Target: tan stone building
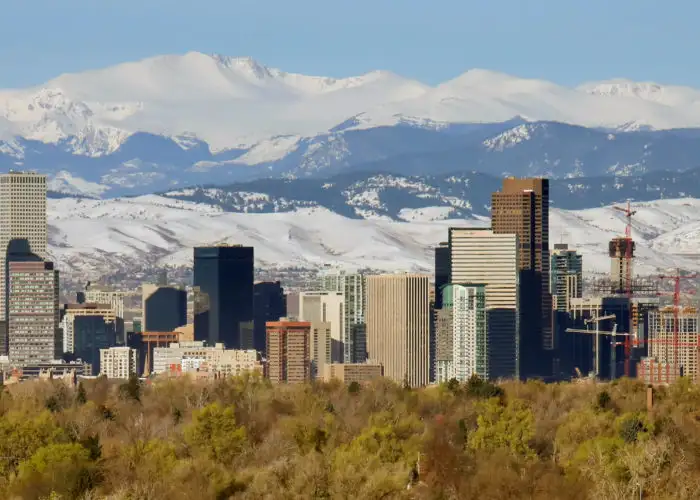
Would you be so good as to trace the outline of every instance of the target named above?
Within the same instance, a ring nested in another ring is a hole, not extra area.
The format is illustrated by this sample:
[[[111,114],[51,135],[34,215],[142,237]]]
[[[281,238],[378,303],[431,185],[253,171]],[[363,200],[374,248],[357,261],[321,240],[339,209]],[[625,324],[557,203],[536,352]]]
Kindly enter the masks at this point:
[[[384,375],[399,383],[407,383],[413,387],[427,385],[429,381],[429,355],[430,319],[429,292],[430,286],[428,276],[415,274],[386,275],[368,276],[366,280],[367,302],[366,307],[367,340],[368,362],[384,365]]]
[[[14,239],[12,248],[23,253],[31,252],[43,260],[47,258],[48,235],[47,224],[47,188],[45,175],[28,172],[10,172],[0,175],[0,355],[7,354],[8,346],[6,300],[6,275],[6,265],[8,246]]]
[[[267,360],[266,375],[272,383],[301,383],[310,381],[311,377],[310,348],[311,322],[306,322],[280,320],[279,322],[266,322],[266,346]]]
[[[346,384],[354,382],[365,383],[383,376],[383,368],[381,364],[361,363],[348,363],[346,364],[335,363],[324,366],[323,379],[326,383],[334,379],[336,379]]]

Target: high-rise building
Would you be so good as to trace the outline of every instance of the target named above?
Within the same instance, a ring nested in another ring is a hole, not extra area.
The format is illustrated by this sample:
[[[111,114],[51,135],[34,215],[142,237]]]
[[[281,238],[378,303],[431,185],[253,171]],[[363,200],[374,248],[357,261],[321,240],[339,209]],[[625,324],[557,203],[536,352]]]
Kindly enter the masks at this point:
[[[270,321],[277,321],[281,318],[287,316],[286,303],[284,291],[279,281],[273,282],[255,282],[254,287],[254,337],[253,348],[259,352],[265,354],[266,338],[266,323]]]
[[[61,341],[59,325],[59,292],[58,273],[50,262],[36,261],[29,262],[11,261],[7,264],[8,272],[7,305],[9,348],[9,357],[11,362],[21,364],[47,363],[59,358],[61,353]]]
[[[276,322],[268,322],[266,326],[267,332],[267,361],[266,374],[272,383],[303,383],[311,380],[310,345],[311,323],[282,319]]]
[[[345,295],[341,292],[313,291],[307,291],[299,293],[299,320],[315,323],[329,323],[331,327],[331,362],[338,363],[343,362],[344,357],[343,334],[345,330]]]
[[[649,324],[648,357],[653,360],[656,365],[661,365],[670,370],[697,382],[700,380],[698,338],[700,334],[700,314],[697,308],[679,306],[677,312],[673,306],[667,306],[654,311],[649,312]],[[644,374],[638,374],[643,378]]]
[[[110,349],[100,349],[100,373],[111,379],[127,379],[133,374],[138,375],[139,360],[137,350],[129,347],[111,347]]]
[[[622,237],[615,237],[609,243],[609,255],[611,262],[611,293],[616,294],[626,293],[628,288],[632,286],[633,275],[634,271],[633,267],[636,245],[634,241],[630,238]]]
[[[82,294],[83,302],[95,304],[109,304],[114,311],[115,317],[115,329],[118,343],[125,346],[127,342],[124,311],[124,304],[125,292],[114,290],[106,286],[96,285],[88,283],[85,290]]]
[[[254,251],[252,247],[234,246],[219,246],[215,247],[199,247],[194,249],[194,286],[199,288],[200,293],[207,297],[201,301],[206,307],[201,307],[194,319],[195,331],[195,339],[205,341],[211,346],[221,342],[229,349],[244,349],[253,348],[253,297],[254,275]]]
[[[501,192],[492,193],[492,229],[495,234],[514,234],[518,236],[518,260],[522,298],[520,305],[520,314],[522,351],[521,370],[523,376],[540,375],[551,375],[552,370],[549,350],[555,349],[552,320],[552,311],[549,275],[550,258],[549,243],[549,179],[537,178],[522,179],[508,178],[503,181]]]
[[[435,309],[442,309],[442,295],[441,291],[444,286],[450,283],[450,248],[448,242],[442,242],[434,249],[434,261],[435,283]]]
[[[520,299],[518,253],[518,238],[516,234],[497,234],[490,229],[468,228],[449,228],[449,243],[451,255],[451,283],[466,285],[480,284],[485,286],[488,333],[490,352],[489,378],[520,377],[520,359],[521,345],[519,313]]]
[[[502,371],[491,365],[490,358],[493,350],[502,346],[491,346],[489,341],[487,319],[485,285],[468,285],[450,284],[442,288],[443,306],[438,312],[439,320],[436,335],[436,382],[446,382],[453,379],[466,383],[473,374],[483,379],[491,379],[491,368],[496,372]]]
[[[106,320],[104,316],[98,315],[91,316],[87,315],[74,316],[73,325],[74,351],[75,357],[92,366],[92,375],[98,375],[100,372],[100,350],[112,347],[116,347],[116,341],[115,322]]]
[[[22,252],[32,254],[42,260],[47,258],[48,237],[46,204],[47,192],[46,179],[45,175],[28,172],[11,172],[0,175],[0,355],[8,354],[7,317],[7,255],[11,242],[16,241],[21,243],[23,247]]]
[[[187,294],[185,290],[181,288],[172,286],[165,286],[150,284],[144,284],[142,287],[142,323],[144,331],[159,331],[163,332],[172,331],[181,326],[187,324]]]
[[[363,363],[366,359],[366,335],[365,312],[366,303],[365,288],[365,276],[360,273],[347,273],[343,270],[324,273],[321,277],[321,289],[325,291],[332,291],[344,293],[345,309],[344,330],[342,335],[344,363]]]
[[[76,304],[65,304],[61,315],[60,326],[63,334],[62,353],[75,353],[75,319],[82,316],[97,317],[101,317],[105,323],[112,323],[115,334],[117,336],[117,319],[115,311],[110,304],[89,303],[85,302]],[[102,346],[106,348],[110,346]]]
[[[551,256],[550,292],[553,299],[553,309],[558,311],[565,312],[569,310],[570,306],[570,299],[575,298],[581,298],[583,294],[583,258],[575,249],[569,249],[567,244],[555,244]]]
[[[412,387],[427,385],[429,381],[429,338],[430,320],[429,297],[429,276],[412,274],[370,276],[366,277],[366,311],[368,358],[372,363],[384,365],[384,375],[399,383],[406,383]]]

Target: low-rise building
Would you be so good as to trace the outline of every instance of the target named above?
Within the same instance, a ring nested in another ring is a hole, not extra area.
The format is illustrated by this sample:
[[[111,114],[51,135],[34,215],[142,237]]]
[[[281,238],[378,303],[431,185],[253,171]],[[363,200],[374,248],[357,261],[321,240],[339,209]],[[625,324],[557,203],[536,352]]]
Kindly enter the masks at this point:
[[[326,382],[336,379],[344,383],[349,384],[353,382],[364,383],[383,376],[383,368],[381,364],[363,363],[333,363],[324,366],[323,379]]]
[[[221,376],[237,376],[247,372],[262,372],[262,365],[258,353],[254,350],[245,350],[225,349],[224,343],[219,343],[214,346],[207,346],[204,341],[171,343],[168,347],[158,347],[154,348],[153,374],[161,374],[178,375],[183,373],[202,372],[207,372]]]
[[[104,375],[108,378],[119,379],[127,379],[133,374],[138,374],[138,350],[128,347],[112,347],[112,348],[100,350],[100,366],[101,364],[100,374]]]

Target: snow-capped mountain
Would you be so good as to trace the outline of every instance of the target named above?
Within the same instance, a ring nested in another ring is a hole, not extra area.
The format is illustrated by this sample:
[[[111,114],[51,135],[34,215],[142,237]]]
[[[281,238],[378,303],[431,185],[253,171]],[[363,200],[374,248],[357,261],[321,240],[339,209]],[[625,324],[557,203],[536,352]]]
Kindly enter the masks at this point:
[[[587,83],[574,88],[482,70],[472,70],[434,87],[381,70],[355,77],[333,78],[301,75],[270,68],[248,58],[236,58],[191,52],[184,55],[160,56],[83,73],[63,75],[33,88],[0,90],[0,170],[24,168],[48,173],[61,191],[106,197],[149,193],[201,184],[221,184],[266,177],[325,177],[346,171],[369,170],[418,175],[476,170],[495,175],[546,175],[557,177],[638,175],[658,170],[680,171],[699,166],[700,106],[700,91],[692,88],[617,80]]]
[[[257,266],[265,268],[303,267],[311,269],[329,266],[430,272],[433,260],[432,248],[446,239],[449,226],[488,226],[488,218],[476,216],[468,219],[442,220],[443,207],[405,208],[399,211],[408,222],[375,217],[351,219],[319,206],[261,214],[226,212],[220,206],[149,195],[132,198],[104,200],[52,199],[49,204],[50,251],[63,273],[91,279],[116,272],[132,271],[149,266],[191,266],[192,246],[237,243],[255,246]],[[634,238],[638,242],[636,272],[646,274],[673,267],[700,271],[697,250],[700,240],[700,199],[674,199],[635,204]],[[567,241],[583,253],[586,273],[608,271],[607,241],[624,232],[624,217],[610,207],[577,211],[553,209],[550,215],[551,242]],[[256,194],[249,193],[249,202],[255,202]],[[372,194],[365,197],[372,204]]]

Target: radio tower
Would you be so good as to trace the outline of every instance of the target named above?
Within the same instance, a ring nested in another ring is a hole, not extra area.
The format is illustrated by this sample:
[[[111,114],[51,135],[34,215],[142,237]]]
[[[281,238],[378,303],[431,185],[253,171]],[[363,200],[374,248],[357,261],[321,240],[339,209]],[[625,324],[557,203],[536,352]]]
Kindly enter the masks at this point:
[[[620,276],[619,285],[622,285],[623,291],[628,297],[629,301],[630,321],[630,326],[632,323],[632,315],[634,314],[632,304],[633,289],[632,282],[632,264],[634,256],[634,242],[632,238],[632,217],[637,213],[636,210],[632,210],[630,201],[628,198],[626,207],[613,206],[613,209],[622,212],[626,216],[625,238],[615,238],[610,244],[610,256],[614,259],[622,258],[624,261],[618,264],[618,273],[625,276]],[[624,366],[625,377],[630,377],[630,367],[631,349],[630,336],[626,336],[624,344],[625,355]]]

